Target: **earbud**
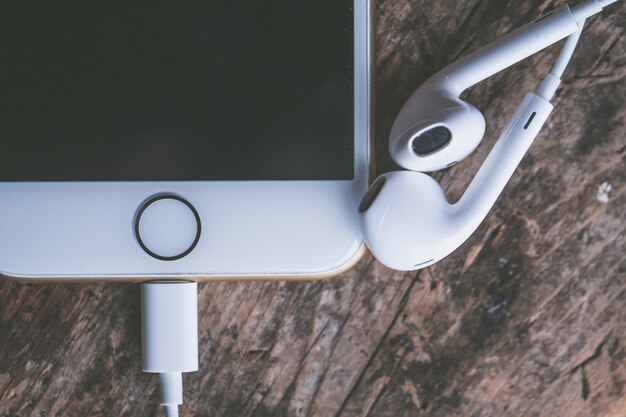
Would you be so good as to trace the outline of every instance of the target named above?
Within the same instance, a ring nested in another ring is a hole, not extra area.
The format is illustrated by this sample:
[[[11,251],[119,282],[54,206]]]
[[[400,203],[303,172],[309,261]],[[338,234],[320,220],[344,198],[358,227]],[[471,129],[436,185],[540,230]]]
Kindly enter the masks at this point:
[[[506,35],[438,72],[413,93],[400,111],[392,127],[389,142],[389,150],[394,161],[406,169],[424,172],[440,170],[453,165],[468,156],[481,143],[485,130],[485,121],[482,113],[471,104],[459,98],[462,92],[487,78],[570,35],[579,29],[579,25],[568,5],[563,5],[542,18]]]
[[[471,54],[444,69],[431,78],[412,94],[401,110],[392,127],[389,146],[392,157],[400,166],[413,171],[397,171],[384,174],[373,182],[360,204],[359,211],[365,240],[373,255],[386,266],[400,270],[414,270],[429,266],[445,257],[466,241],[484,219],[507,183],[553,109],[550,100],[558,87],[562,73],[574,50],[586,18],[600,11],[615,0],[585,0],[572,9],[565,5]],[[555,66],[542,82],[536,92],[527,94],[469,186],[459,201],[453,204],[448,202],[442,189],[433,178],[419,171],[427,172],[446,168],[465,158],[478,146],[485,132],[485,120],[480,111],[460,98],[461,93],[475,84],[566,37],[568,38]]]
[[[427,91],[421,88],[415,92],[402,109],[397,118],[391,131],[390,150],[392,157],[398,164],[407,169],[425,172],[439,170],[453,165],[467,156],[476,148],[483,138],[485,130],[485,121],[481,112],[473,106],[457,97],[453,93],[444,91]]]
[[[443,191],[437,182],[427,174],[411,171],[395,171],[382,175],[370,187],[360,204],[361,223],[368,247],[378,260],[389,267],[399,270],[413,270],[428,266],[442,259],[461,245],[476,229],[486,216],[530,146],[551,112],[553,107],[547,99],[529,92],[519,107],[510,123],[504,131],[460,200],[453,205],[448,202]]]

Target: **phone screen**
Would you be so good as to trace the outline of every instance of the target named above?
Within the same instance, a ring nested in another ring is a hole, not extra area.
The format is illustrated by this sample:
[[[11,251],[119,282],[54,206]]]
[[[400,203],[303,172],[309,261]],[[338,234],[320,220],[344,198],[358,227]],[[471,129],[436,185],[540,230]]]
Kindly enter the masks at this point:
[[[158,181],[181,180],[341,180],[354,178],[353,0],[203,0],[199,1],[75,0],[24,0],[0,2],[0,181]]]

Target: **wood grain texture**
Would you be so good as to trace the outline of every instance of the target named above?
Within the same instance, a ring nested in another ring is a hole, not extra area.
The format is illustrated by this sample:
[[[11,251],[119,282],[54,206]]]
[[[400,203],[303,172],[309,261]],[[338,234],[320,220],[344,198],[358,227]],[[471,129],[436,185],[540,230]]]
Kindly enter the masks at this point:
[[[307,283],[216,283],[200,285],[200,372],[185,377],[186,400],[182,416],[393,416],[582,416],[626,417],[626,130],[626,2],[621,2],[599,17],[592,18],[555,101],[556,110],[484,224],[456,253],[419,274],[388,271],[368,255],[350,271],[331,280]],[[0,416],[161,416],[155,377],[140,373],[140,332],[139,287],[133,284],[67,285],[22,285],[0,282]],[[379,173],[395,168],[386,150],[387,134],[397,112],[410,93],[438,69],[499,35],[532,20],[540,12],[559,5],[562,1],[442,0],[438,1],[380,0],[376,6],[377,127],[374,133]],[[554,60],[559,48],[552,48],[481,84],[466,95],[484,113],[489,126],[483,145],[460,165],[436,175],[451,199],[459,197],[525,93],[532,90]],[[605,199],[597,193],[604,182],[612,187]]]

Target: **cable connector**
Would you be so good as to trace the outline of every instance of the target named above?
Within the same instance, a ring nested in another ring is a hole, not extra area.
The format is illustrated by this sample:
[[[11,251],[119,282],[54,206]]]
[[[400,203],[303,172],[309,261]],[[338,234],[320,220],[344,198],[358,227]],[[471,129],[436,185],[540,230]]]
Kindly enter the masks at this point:
[[[196,282],[174,281],[156,281],[141,284],[143,372],[160,373],[160,381],[161,403],[165,408],[167,417],[178,417],[178,406],[183,403],[182,372],[193,372],[198,370],[197,290]]]

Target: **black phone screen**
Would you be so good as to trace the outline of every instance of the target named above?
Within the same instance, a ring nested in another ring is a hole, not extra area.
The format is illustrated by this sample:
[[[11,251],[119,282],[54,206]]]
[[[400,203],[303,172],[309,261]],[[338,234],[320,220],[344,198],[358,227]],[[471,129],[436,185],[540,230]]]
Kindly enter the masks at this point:
[[[0,181],[325,180],[352,179],[354,166],[353,0],[202,0],[198,1],[118,0],[19,0],[0,3]]]

